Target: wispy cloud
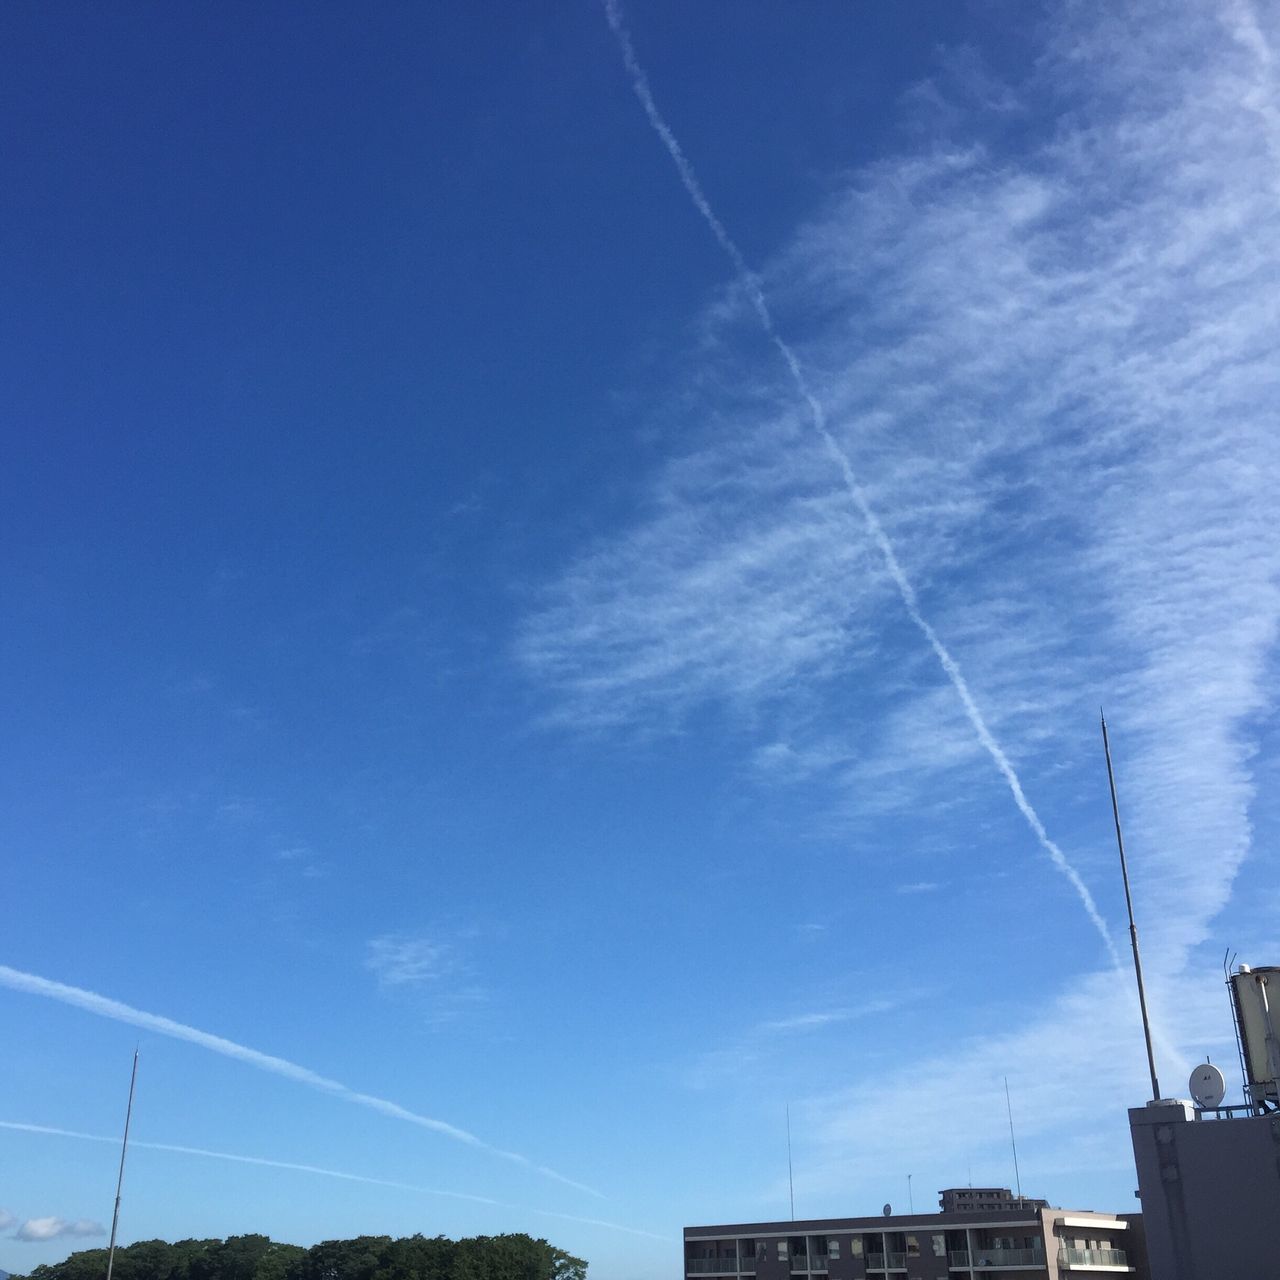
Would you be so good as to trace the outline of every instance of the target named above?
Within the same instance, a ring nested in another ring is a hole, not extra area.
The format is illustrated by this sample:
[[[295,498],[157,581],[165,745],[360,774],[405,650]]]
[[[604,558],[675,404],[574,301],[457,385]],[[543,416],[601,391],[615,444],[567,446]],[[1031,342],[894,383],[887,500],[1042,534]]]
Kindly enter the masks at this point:
[[[365,967],[375,974],[380,984],[388,986],[418,985],[437,981],[456,970],[457,962],[453,948],[448,944],[425,938],[416,938],[394,935],[387,935],[373,939],[368,943]]]
[[[854,466],[853,452],[830,426],[826,405],[818,397],[791,343],[784,339],[762,285],[708,201],[692,167],[657,106],[624,21],[619,0],[603,0],[607,16],[616,37],[635,92],[651,124],[672,159],[686,193],[730,261],[750,305],[788,371],[793,389],[854,507],[866,536],[877,551],[905,612],[937,660],[950,683],[978,741],[1003,777],[1017,808],[1055,868],[1067,879],[1106,947],[1114,965],[1119,965],[1119,954],[1091,892],[1077,870],[1050,835],[1024,791],[1021,778],[981,708],[959,663],[925,614],[913,579],[908,574],[895,543]]]
[[[871,1015],[888,1012],[898,1006],[896,1001],[886,1000],[871,1001],[859,1007],[806,1012],[760,1023],[756,1029],[757,1034],[762,1035],[799,1030],[815,1030],[864,1018]]]
[[[1110,1172],[1126,1182],[1133,1176],[1124,1109],[1145,1097],[1145,1059],[1132,984],[1107,973],[1086,978],[1019,1024],[996,1023],[942,1051],[894,1065],[903,1078],[938,1081],[942,1088],[921,1090],[907,1107],[888,1106],[876,1078],[862,1078],[803,1100],[793,1107],[799,1157],[797,1191],[822,1203],[846,1193],[850,1182],[876,1182],[882,1170],[910,1158],[919,1177],[941,1187],[960,1179],[971,1160],[998,1184],[1011,1176],[1002,1080],[1007,1075],[1014,1100],[1023,1177],[1042,1187],[1060,1186],[1082,1168],[1095,1178]],[[1199,980],[1180,983],[1179,1003],[1186,1033],[1197,1037],[1197,1052],[1230,1053],[1230,1026],[1218,976],[1209,970]],[[1164,1081],[1177,1092],[1191,1064],[1164,1046]],[[1079,1143],[1082,1133],[1091,1137],[1087,1148]],[[966,1099],[966,1107],[955,1109],[957,1097]]]
[[[133,1140],[130,1147],[182,1155],[186,1155],[325,1177],[419,1194],[454,1199],[599,1226],[629,1234],[664,1240],[668,1238],[648,1231],[597,1219],[559,1213],[512,1204],[486,1196],[407,1183],[400,1181],[352,1173],[304,1163],[263,1158],[176,1144]],[[57,1127],[10,1121],[0,1121],[0,1128],[18,1132],[117,1145],[118,1138],[81,1132]],[[0,1213],[0,1230],[6,1225]]]
[[[271,1055],[159,1015],[145,1012],[99,994],[0,965],[0,986],[64,1003],[93,1014],[196,1045],[210,1051],[346,1101],[417,1126],[537,1172],[543,1176],[598,1197],[601,1193],[521,1154],[490,1144],[464,1129],[441,1120],[414,1112],[386,1099],[363,1093],[286,1059]]]
[[[326,864],[308,844],[290,844],[278,849],[275,853],[276,860],[291,868],[303,879],[321,879],[328,875],[328,868]]]
[[[40,1242],[63,1238],[86,1238],[106,1236],[105,1228],[99,1223],[86,1219],[71,1221],[55,1216],[27,1218],[12,1235],[14,1239],[29,1242]]]
[[[395,934],[373,938],[367,945],[364,967],[375,975],[380,987],[407,1000],[428,1026],[443,1027],[453,1023],[466,1013],[473,1012],[487,1001],[488,993],[476,977],[471,964],[458,943],[435,936],[430,937]]]
[[[926,881],[917,881],[898,885],[896,890],[899,894],[910,895],[934,893],[942,887],[938,882]]]
[[[719,1088],[730,1080],[740,1083],[747,1077],[768,1070],[795,1057],[795,1034],[819,1033],[884,1015],[902,1007],[907,999],[883,997],[852,1004],[810,1009],[762,1020],[729,1038],[718,1048],[698,1054],[683,1075],[684,1084],[695,1089]]]
[[[1258,727],[1276,713],[1275,647],[1280,616],[1280,543],[1274,535],[1280,478],[1280,362],[1280,138],[1273,7],[1180,5],[1064,9],[1025,83],[999,89],[999,120],[957,104],[925,147],[857,171],[760,271],[758,280],[899,559],[1011,763],[1041,781],[1056,777],[1062,810],[1106,796],[1097,776],[1097,704],[1108,708],[1155,1005],[1168,1042],[1216,1046],[1220,1016],[1202,1018],[1195,954],[1247,860],[1266,857],[1250,846]],[[519,652],[568,725],[660,731],[714,705],[736,715],[756,777],[825,793],[835,819],[861,823],[887,809],[952,804],[984,787],[972,724],[900,625],[902,597],[843,494],[832,491],[829,452],[811,431],[789,374],[742,358],[741,325],[759,309],[738,280],[706,315],[712,369],[684,397],[682,453],[654,469],[636,522],[582,550],[526,621]],[[914,1079],[941,1072],[961,1094],[1003,1074],[1035,1076],[1045,1114],[1065,1116],[1053,1139],[1064,1153],[1081,1118],[1060,1100],[1088,1098],[1090,1125],[1109,1124],[1123,1156],[1123,1107],[1144,1089],[1128,984],[1082,977],[1049,1004],[964,1040],[946,1060],[905,1064]],[[815,1121],[830,1138],[826,1186],[846,1186],[850,1160],[878,1160],[939,1128],[926,1109],[917,1135],[883,1132],[862,1080],[813,1102]],[[1127,1064],[1100,1092],[1095,1060]],[[946,1155],[959,1163],[975,1134],[965,1129]],[[1015,117],[1021,133],[1013,142],[995,132]]]
[[[0,1207],[0,1230],[6,1230],[17,1222],[16,1218],[13,1214]]]
[[[1257,11],[1214,12],[1184,4],[1154,42],[1139,11],[1072,11],[1019,95],[1057,118],[1057,128],[1006,154],[974,132],[858,172],[759,274],[781,324],[791,327],[836,435],[939,629],[948,635],[1009,758],[1042,773],[1060,758],[1096,754],[1096,706],[1114,709],[1122,784],[1158,962],[1177,964],[1224,901],[1249,845],[1251,724],[1272,702],[1268,668],[1280,615],[1280,549],[1272,533],[1280,460],[1273,409],[1280,397],[1280,240],[1268,65],[1273,38]],[[666,727],[709,703],[736,709],[763,740],[754,764],[786,781],[825,782],[834,809],[937,797],[979,787],[972,726],[895,627],[895,590],[800,412],[784,406],[788,380],[747,373],[723,343],[736,388],[728,409],[715,389],[696,408],[687,451],[658,467],[638,521],[582,552],[525,621],[518,652],[571,725]],[[724,326],[756,311],[738,286],[707,323]]]

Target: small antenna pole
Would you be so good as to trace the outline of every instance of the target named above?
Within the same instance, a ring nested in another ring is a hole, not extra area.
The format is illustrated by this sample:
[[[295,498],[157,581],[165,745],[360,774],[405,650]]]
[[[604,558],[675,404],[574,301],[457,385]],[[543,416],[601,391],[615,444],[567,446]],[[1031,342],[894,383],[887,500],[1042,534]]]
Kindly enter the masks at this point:
[[[1007,1076],[1004,1076],[1004,1085],[1006,1096],[1006,1103],[1015,1173],[1015,1180],[1018,1199],[1022,1198],[1019,1167],[1016,1148],[1016,1144]]]
[[[135,1048],[132,1069],[118,1177],[109,1248],[106,1280],[111,1280],[122,1191],[123,1177],[138,1065],[139,1051]]]
[[[912,1190],[912,1182],[913,1174],[909,1172],[907,1176],[908,1188],[909,1211],[914,1216],[914,1206]]]
[[[794,1190],[791,1137],[791,1131],[788,1102],[786,1109],[787,1146],[791,1220],[795,1221]]]
[[[1232,1017],[1232,1022],[1236,1040],[1242,1085],[1242,1096],[1250,1106],[1252,1115],[1260,1113],[1256,1107],[1249,1088],[1249,1079],[1244,1054],[1237,1003],[1231,978],[1231,971],[1237,957],[1229,947],[1224,951],[1223,965],[1224,981],[1228,994]]]
[[[1101,725],[1116,835],[1122,873],[1135,971],[1152,1091],[1152,1101],[1158,1100],[1161,1096],[1156,1070],[1153,1046],[1138,941],[1138,935],[1135,922],[1118,808],[1118,803],[1105,716],[1100,713]]]

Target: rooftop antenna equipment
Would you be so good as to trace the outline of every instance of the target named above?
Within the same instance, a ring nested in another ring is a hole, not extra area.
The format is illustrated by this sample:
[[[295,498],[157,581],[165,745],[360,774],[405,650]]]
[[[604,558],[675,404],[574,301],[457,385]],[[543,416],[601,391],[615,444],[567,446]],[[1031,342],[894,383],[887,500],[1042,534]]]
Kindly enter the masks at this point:
[[[1006,1104],[1015,1173],[1015,1180],[1018,1199],[1022,1198],[1016,1143],[1011,1107],[1011,1103],[1007,1076],[1004,1076],[1004,1086],[1006,1097]]]
[[[1231,977],[1231,972],[1239,953],[1232,953],[1229,947],[1224,952],[1223,963],[1224,983],[1228,991],[1239,1061],[1242,1093],[1248,1104],[1254,1106],[1249,1089],[1249,1077],[1246,1063],[1240,1023],[1240,1018]],[[1258,1109],[1254,1107],[1255,1114]]]
[[[795,1221],[793,1170],[792,1161],[791,1131],[788,1102],[786,1109],[787,1146],[791,1220]]]
[[[1280,1033],[1277,1029],[1275,1003],[1280,1003],[1280,967],[1255,967],[1240,963],[1230,979],[1245,1058],[1247,1095],[1257,1114],[1280,1109]]]
[[[1188,1087],[1195,1104],[1202,1110],[1215,1110],[1220,1107],[1225,1095],[1225,1080],[1219,1068],[1207,1061],[1198,1065],[1191,1071]]]
[[[1118,806],[1117,797],[1105,716],[1100,714],[1102,735],[1104,746],[1116,836],[1122,872],[1136,980],[1152,1090],[1152,1101],[1160,1100],[1161,1094],[1156,1071],[1151,1031],[1146,999],[1136,926],[1135,922]]]
[[[138,1064],[139,1052],[136,1047],[133,1060],[117,1185],[109,1247],[106,1280],[111,1280],[113,1267],[125,1161]]]

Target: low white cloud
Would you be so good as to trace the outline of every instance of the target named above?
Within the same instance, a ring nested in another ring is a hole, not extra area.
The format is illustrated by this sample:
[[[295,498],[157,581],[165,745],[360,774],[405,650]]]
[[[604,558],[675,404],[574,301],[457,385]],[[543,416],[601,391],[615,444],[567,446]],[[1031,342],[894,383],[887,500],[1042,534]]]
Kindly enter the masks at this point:
[[[5,1230],[14,1225],[17,1220],[15,1216],[7,1210],[0,1208],[0,1230]]]
[[[38,1242],[64,1238],[88,1238],[105,1236],[106,1232],[102,1225],[89,1219],[67,1220],[57,1216],[46,1216],[26,1219],[13,1234],[14,1239],[29,1242]]]
[[[941,1187],[961,1183],[971,1161],[977,1180],[999,1185],[1012,1178],[1003,1081],[1008,1078],[1025,1185],[1048,1194],[1083,1175],[1123,1184],[1132,1177],[1126,1107],[1140,1105],[1150,1094],[1136,996],[1130,976],[1101,973],[1082,979],[1043,1006],[1037,1014],[1010,1023],[995,1017],[971,1036],[927,1057],[895,1060],[893,1070],[904,1079],[936,1082],[939,1087],[916,1090],[909,1107],[890,1106],[873,1078],[864,1077],[792,1104],[798,1152],[797,1190],[814,1206],[833,1205],[858,1186],[876,1186],[884,1170],[909,1158],[920,1182]],[[1153,1007],[1177,1008],[1183,1034],[1194,1039],[1197,1055],[1208,1054],[1225,1066],[1234,1059],[1231,1024],[1218,973],[1209,964],[1197,979],[1181,979],[1176,992],[1163,982],[1151,995]],[[1162,1093],[1181,1096],[1191,1063],[1160,1033],[1157,1048]]]

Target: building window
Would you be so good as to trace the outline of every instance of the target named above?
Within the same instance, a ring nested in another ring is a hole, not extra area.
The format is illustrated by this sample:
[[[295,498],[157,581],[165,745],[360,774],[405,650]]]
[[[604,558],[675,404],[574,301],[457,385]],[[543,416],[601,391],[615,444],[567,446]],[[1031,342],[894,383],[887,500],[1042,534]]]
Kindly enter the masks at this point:
[[[934,1256],[938,1258],[942,1258],[946,1256],[946,1245],[945,1234],[932,1234],[932,1248]]]
[[[859,1258],[863,1256],[863,1236],[853,1235],[850,1241],[850,1253],[851,1257]]]

